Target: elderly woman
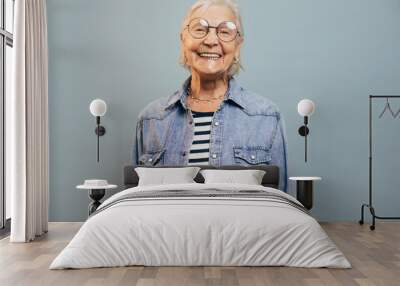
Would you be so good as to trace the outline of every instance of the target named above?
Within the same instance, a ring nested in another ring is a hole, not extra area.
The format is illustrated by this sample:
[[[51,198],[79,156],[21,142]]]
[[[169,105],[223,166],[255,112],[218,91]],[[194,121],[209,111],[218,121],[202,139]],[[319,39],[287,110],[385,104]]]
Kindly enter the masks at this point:
[[[160,166],[164,165],[175,166],[204,164],[213,166],[270,164],[280,166],[280,189],[286,191],[287,175],[286,143],[282,118],[276,106],[269,100],[253,93],[238,85],[234,78],[240,68],[240,48],[243,42],[243,29],[237,4],[232,0],[199,0],[191,7],[183,23],[180,36],[181,42],[181,63],[189,70],[191,75],[184,83],[182,88],[167,98],[162,98],[151,103],[141,112],[138,119],[133,157],[133,165]]]

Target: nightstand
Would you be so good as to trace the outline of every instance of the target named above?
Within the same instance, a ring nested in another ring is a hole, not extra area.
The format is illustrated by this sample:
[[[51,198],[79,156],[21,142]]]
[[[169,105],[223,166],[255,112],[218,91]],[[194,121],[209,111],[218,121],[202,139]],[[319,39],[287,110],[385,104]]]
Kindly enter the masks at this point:
[[[291,177],[288,179],[295,181],[296,181],[296,192],[297,200],[301,202],[304,206],[306,209],[311,210],[313,206],[313,182],[319,180],[321,180],[321,177]]]
[[[99,207],[101,203],[100,200],[104,197],[106,189],[112,189],[117,188],[117,185],[111,185],[105,180],[98,180],[92,179],[94,180],[85,180],[85,184],[76,186],[77,189],[82,190],[88,190],[88,194],[92,201],[89,205],[88,208],[88,212],[89,216]]]

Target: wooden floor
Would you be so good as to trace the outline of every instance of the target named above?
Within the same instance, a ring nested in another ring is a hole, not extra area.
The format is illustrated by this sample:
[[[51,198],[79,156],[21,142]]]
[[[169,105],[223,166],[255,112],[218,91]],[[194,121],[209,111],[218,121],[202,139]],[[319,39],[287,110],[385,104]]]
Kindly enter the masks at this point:
[[[369,230],[367,225],[361,226],[355,223],[341,223],[323,224],[324,228],[351,262],[354,268],[348,270],[330,269],[312,269],[281,267],[132,267],[77,270],[48,270],[48,266],[82,225],[78,223],[51,223],[48,234],[42,238],[28,244],[10,244],[7,238],[0,241],[0,286],[35,285],[66,285],[70,286],[81,285],[130,285],[143,286],[164,285],[168,286],[191,285],[225,285],[229,286],[242,285],[252,285],[256,286],[267,285],[366,285],[382,285],[386,286],[395,285],[400,285],[400,223],[379,223],[375,232]]]

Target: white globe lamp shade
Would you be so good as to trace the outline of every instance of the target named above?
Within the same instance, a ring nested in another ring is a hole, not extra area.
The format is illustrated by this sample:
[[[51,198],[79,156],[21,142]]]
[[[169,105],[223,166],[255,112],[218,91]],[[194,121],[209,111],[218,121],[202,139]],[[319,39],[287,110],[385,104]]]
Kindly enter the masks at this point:
[[[314,102],[308,99],[302,99],[298,104],[297,109],[299,114],[304,117],[312,115],[315,109],[315,105]]]
[[[96,99],[92,101],[90,105],[90,111],[93,116],[104,116],[107,110],[107,106],[105,101],[101,99]]]

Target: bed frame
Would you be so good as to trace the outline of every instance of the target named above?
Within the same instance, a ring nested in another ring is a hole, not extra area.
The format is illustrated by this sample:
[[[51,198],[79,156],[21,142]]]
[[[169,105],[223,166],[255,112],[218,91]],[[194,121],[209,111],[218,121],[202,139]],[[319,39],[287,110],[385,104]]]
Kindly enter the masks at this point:
[[[278,166],[272,165],[263,165],[247,166],[249,167],[236,165],[230,166],[224,166],[220,167],[206,166],[197,166],[203,169],[212,169],[235,170],[240,170],[251,169],[262,170],[267,171],[262,180],[262,185],[267,187],[278,188],[279,184],[279,170]],[[139,178],[135,170],[134,171],[135,166],[124,166],[124,184],[123,189],[135,187],[138,185]],[[194,180],[198,183],[204,183],[204,179],[199,172]],[[178,166],[164,166],[162,167],[151,167],[154,168],[165,168],[172,167],[176,168]]]

